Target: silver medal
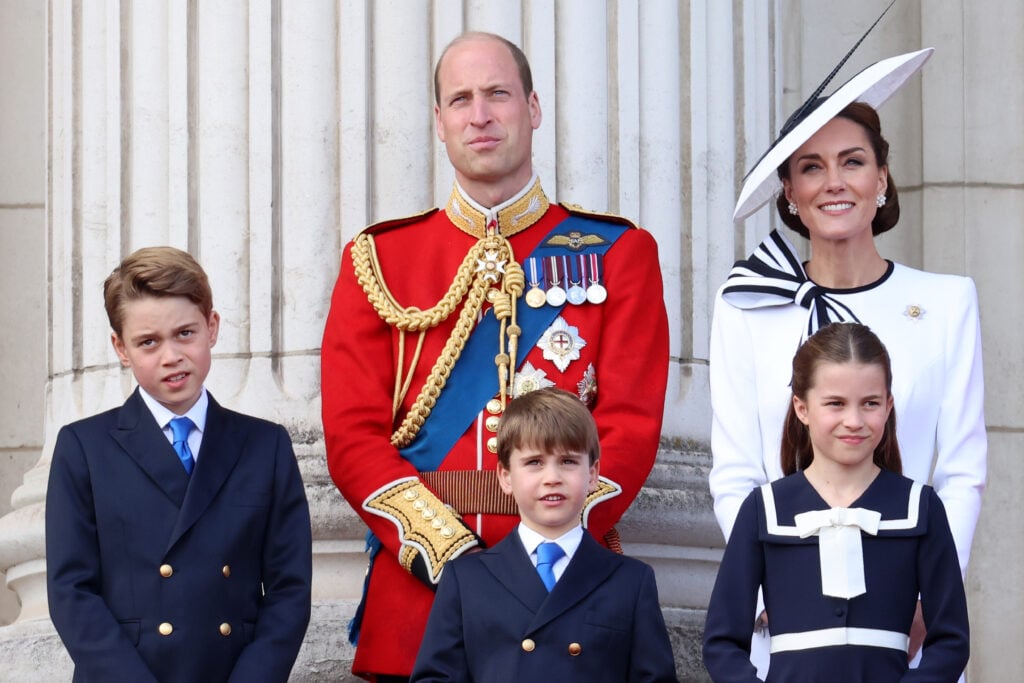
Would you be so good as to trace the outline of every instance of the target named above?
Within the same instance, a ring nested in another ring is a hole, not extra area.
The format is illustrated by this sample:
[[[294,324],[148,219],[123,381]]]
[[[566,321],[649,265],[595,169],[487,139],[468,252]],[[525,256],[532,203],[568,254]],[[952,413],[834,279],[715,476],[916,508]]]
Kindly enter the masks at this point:
[[[584,303],[588,300],[587,292],[581,285],[572,285],[567,292],[567,299],[570,304],[575,305],[580,305]]]
[[[546,300],[549,305],[556,307],[562,306],[566,303],[567,297],[565,290],[558,285],[554,285],[549,287],[546,293]]]

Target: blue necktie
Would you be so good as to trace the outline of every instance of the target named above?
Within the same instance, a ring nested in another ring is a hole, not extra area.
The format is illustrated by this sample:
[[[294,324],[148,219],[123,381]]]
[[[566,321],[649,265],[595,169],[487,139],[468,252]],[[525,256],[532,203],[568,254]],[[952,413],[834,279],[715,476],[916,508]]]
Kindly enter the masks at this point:
[[[188,417],[176,417],[171,420],[169,424],[173,435],[173,447],[179,458],[187,474],[191,475],[194,464],[194,459],[187,440],[194,424]]]
[[[564,551],[559,544],[551,542],[543,542],[537,548],[537,570],[546,588],[550,592],[555,585],[556,581],[553,571],[553,564],[564,555]]]

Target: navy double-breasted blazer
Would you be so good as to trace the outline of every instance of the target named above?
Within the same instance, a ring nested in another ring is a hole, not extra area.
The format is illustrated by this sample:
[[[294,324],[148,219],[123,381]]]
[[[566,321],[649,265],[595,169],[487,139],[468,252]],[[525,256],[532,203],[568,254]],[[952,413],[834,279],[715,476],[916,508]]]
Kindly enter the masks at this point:
[[[282,426],[224,409],[210,397],[205,430],[193,474],[187,476],[174,451],[136,389],[123,406],[61,428],[52,459],[46,505],[47,584],[51,618],[75,664],[74,681],[190,683],[228,681],[286,681],[301,644],[310,617],[311,533],[308,505],[290,440]]]
[[[445,567],[411,679],[418,683],[449,681],[499,683],[509,681],[556,681],[631,682],[676,681],[673,654],[659,604],[654,572],[646,563],[605,550],[587,532],[551,594],[547,592],[516,531],[492,548],[458,558]]]

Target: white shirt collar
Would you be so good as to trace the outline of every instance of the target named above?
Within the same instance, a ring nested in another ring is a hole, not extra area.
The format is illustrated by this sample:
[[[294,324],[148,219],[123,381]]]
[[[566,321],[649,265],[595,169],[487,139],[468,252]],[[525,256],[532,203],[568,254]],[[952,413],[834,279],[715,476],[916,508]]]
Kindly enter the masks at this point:
[[[561,546],[567,560],[572,558],[582,539],[584,532],[582,526],[578,525],[557,539],[549,539],[531,529],[521,522],[518,526],[519,536],[528,554],[535,563],[536,559],[536,548],[543,542],[554,542]]]
[[[160,403],[140,386],[139,389],[140,395],[161,429],[165,430],[169,429],[168,425],[171,419],[178,416]],[[189,417],[200,434],[204,432],[209,400],[206,388],[203,386],[199,397],[195,404],[183,415]]]

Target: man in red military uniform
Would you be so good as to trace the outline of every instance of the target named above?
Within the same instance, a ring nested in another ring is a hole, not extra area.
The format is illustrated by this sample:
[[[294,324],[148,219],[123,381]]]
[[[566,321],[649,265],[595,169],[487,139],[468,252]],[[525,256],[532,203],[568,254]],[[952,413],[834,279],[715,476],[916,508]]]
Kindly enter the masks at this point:
[[[357,626],[358,645],[352,671],[371,680],[402,680],[410,674],[444,562],[474,549],[498,543],[519,521],[514,501],[500,490],[496,476],[496,428],[506,402],[534,388],[555,385],[575,393],[592,409],[601,437],[601,482],[582,513],[585,527],[606,545],[617,545],[613,527],[637,494],[654,464],[660,435],[668,362],[668,333],[656,243],[648,233],[619,218],[591,214],[549,202],[532,168],[532,133],[541,123],[541,110],[526,58],[516,46],[493,34],[468,33],[454,40],[442,54],[435,72],[436,127],[455,170],[456,184],[445,208],[369,227],[346,246],[323,340],[322,359],[323,418],[329,470],[341,493],[368,525],[371,565]]]

